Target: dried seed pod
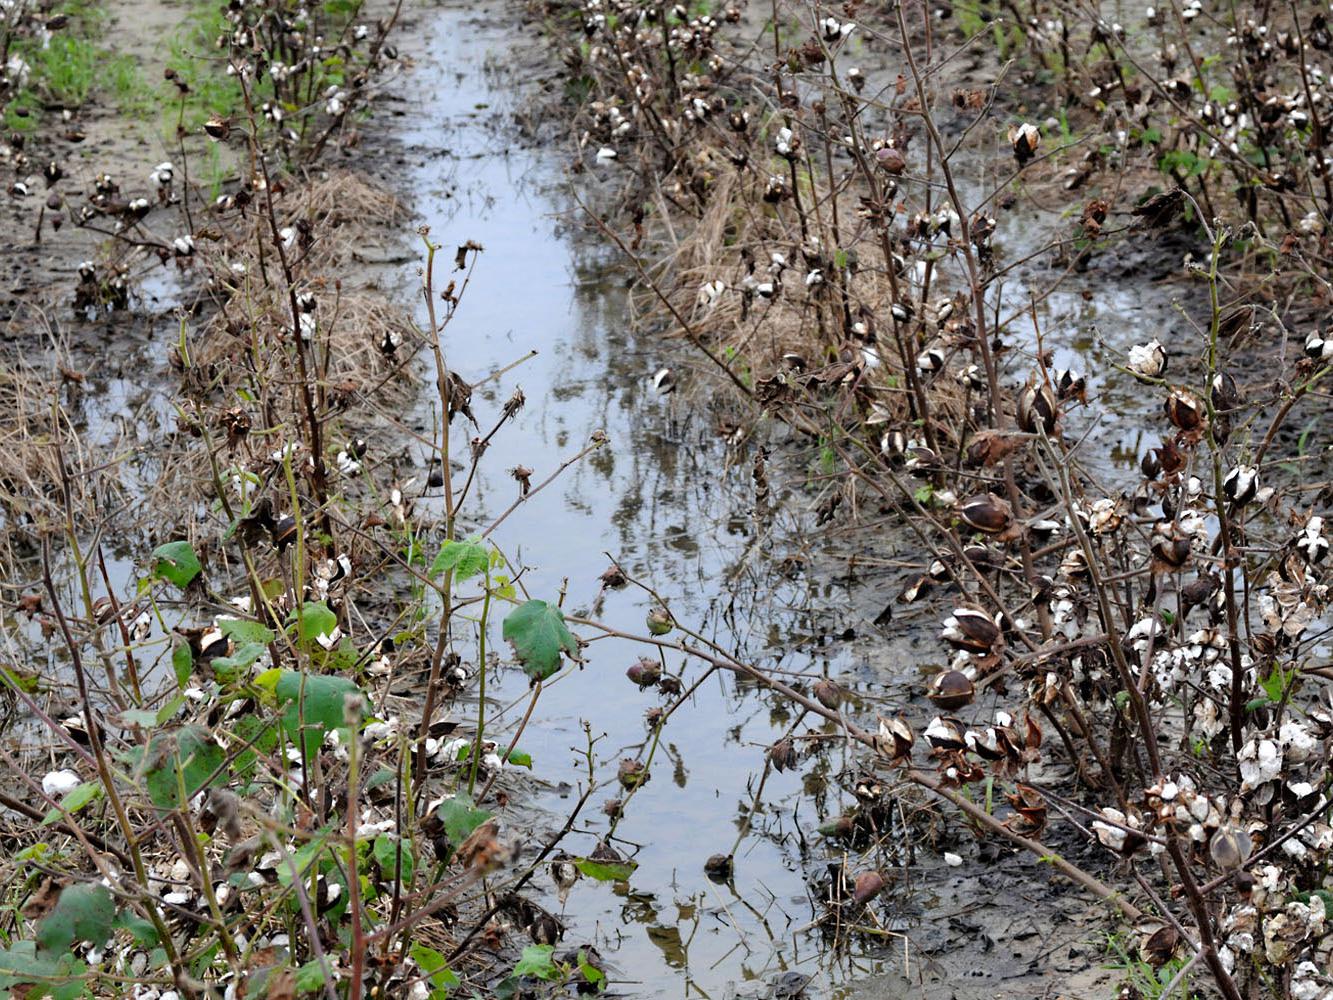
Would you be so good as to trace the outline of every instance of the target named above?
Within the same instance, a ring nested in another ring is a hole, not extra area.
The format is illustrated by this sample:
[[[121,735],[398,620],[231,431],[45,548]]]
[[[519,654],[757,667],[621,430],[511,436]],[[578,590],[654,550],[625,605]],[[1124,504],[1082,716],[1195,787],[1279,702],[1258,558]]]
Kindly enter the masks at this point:
[[[1173,389],[1167,398],[1164,408],[1167,419],[1180,430],[1188,432],[1197,430],[1202,426],[1204,418],[1204,408],[1198,399],[1185,389]]]
[[[898,760],[909,756],[915,741],[915,736],[909,724],[899,716],[890,720],[880,716],[875,742],[877,751],[893,760]]]
[[[789,738],[784,738],[768,748],[767,755],[775,770],[781,773],[793,767],[797,762],[797,752],[793,743]]]
[[[1237,506],[1243,506],[1254,500],[1258,492],[1258,469],[1252,466],[1238,465],[1230,470],[1223,480],[1223,493]]]
[[[1064,401],[1075,400],[1086,403],[1086,379],[1082,373],[1066,369],[1060,369],[1055,372],[1054,379],[1055,386],[1059,399]]]
[[[886,884],[885,880],[879,872],[874,871],[860,873],[855,880],[853,891],[853,901],[859,905],[863,905],[871,901],[882,892]]]
[[[1013,149],[1016,161],[1022,166],[1029,162],[1035,155],[1042,139],[1038,128],[1028,122],[1009,128],[1008,137]]]
[[[932,681],[928,697],[936,707],[944,711],[955,711],[971,703],[975,696],[975,686],[971,678],[961,671],[949,670],[937,675]]]
[[[1058,521],[1046,519],[1038,519],[1028,523],[1028,531],[1034,539],[1040,542],[1047,542],[1059,531],[1061,526]]]
[[[1328,337],[1318,332],[1314,332],[1308,337],[1304,347],[1304,351],[1307,357],[1317,362],[1327,362],[1333,359],[1333,337]]]
[[[875,158],[879,167],[894,176],[902,175],[906,169],[906,161],[901,151],[891,146],[885,146],[876,151]]]
[[[726,854],[714,854],[707,859],[704,866],[705,873],[710,880],[722,884],[731,878],[734,872],[734,859],[732,855]]]
[[[949,751],[966,749],[967,744],[964,733],[964,728],[958,720],[948,717],[941,717],[937,716],[930,723],[924,733],[926,739],[933,749],[940,751]]]
[[[1058,415],[1058,404],[1050,385],[1044,380],[1037,384],[1028,383],[1019,396],[1017,411],[1017,420],[1021,429],[1028,433],[1036,433],[1039,426],[1047,436],[1054,434]]]
[[[559,893],[565,894],[575,883],[581,875],[572,858],[565,855],[560,855],[550,863],[550,870],[552,879]]]
[[[1224,412],[1236,409],[1242,404],[1243,399],[1234,377],[1225,371],[1215,374],[1210,389],[1210,399],[1215,410]]]
[[[943,351],[937,347],[931,347],[921,352],[917,358],[917,369],[926,374],[933,374],[943,370],[945,363],[945,357]]]
[[[965,651],[984,654],[990,652],[1001,639],[1001,630],[993,618],[981,611],[969,608],[957,608],[945,621],[940,637],[956,648]]]
[[[1151,549],[1154,561],[1160,570],[1173,571],[1180,569],[1189,561],[1192,545],[1190,537],[1177,531],[1172,522],[1159,522],[1153,530]]]
[[[621,785],[627,790],[632,790],[647,782],[651,776],[642,763],[633,759],[626,758],[621,761],[618,767],[617,777]]]
[[[1156,338],[1146,344],[1131,346],[1128,356],[1128,368],[1132,374],[1141,379],[1161,378],[1167,370],[1169,358],[1163,346]]]
[[[1173,926],[1167,924],[1157,928],[1146,936],[1139,946],[1139,957],[1154,969],[1160,968],[1172,958],[1180,945],[1180,935]]]
[[[1215,863],[1224,870],[1237,870],[1248,860],[1253,847],[1250,835],[1238,827],[1228,823],[1218,828],[1209,842],[1209,852]]]
[[[626,676],[641,689],[656,685],[661,677],[661,667],[659,662],[646,658],[641,658],[629,667],[626,672]]]
[[[991,494],[974,497],[964,502],[959,511],[960,519],[971,528],[982,533],[994,535],[1004,533],[1012,527],[1013,523],[1012,509],[1008,502]]]
[[[1140,462],[1140,470],[1145,479],[1151,481],[1156,479],[1161,474],[1162,469],[1157,449],[1149,449],[1143,456]]]
[[[217,141],[224,141],[228,136],[231,128],[229,120],[215,114],[204,123],[203,129],[208,138]]]
[[[813,693],[817,701],[826,708],[832,711],[838,710],[843,698],[843,692],[839,685],[830,679],[824,678],[814,684]]]

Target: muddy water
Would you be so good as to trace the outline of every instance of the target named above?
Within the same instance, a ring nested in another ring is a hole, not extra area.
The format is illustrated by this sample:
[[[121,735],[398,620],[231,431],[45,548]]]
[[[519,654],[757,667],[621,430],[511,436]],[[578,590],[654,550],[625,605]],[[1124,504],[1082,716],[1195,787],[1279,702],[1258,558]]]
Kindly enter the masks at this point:
[[[567,611],[589,608],[610,554],[670,598],[677,613],[726,645],[768,654],[769,632],[788,634],[801,625],[797,614],[751,616],[754,594],[772,585],[744,494],[749,468],[733,469],[705,411],[652,390],[650,376],[663,362],[677,365],[688,386],[690,362],[665,357],[662,344],[639,343],[630,331],[623,278],[580,228],[565,172],[576,153],[557,127],[531,150],[513,139],[512,114],[533,98],[524,59],[514,55],[514,8],[498,5],[462,10],[448,6],[426,18],[422,63],[410,79],[437,85],[405,88],[418,94],[400,134],[408,149],[415,206],[447,251],[471,238],[485,246],[447,340],[448,362],[471,382],[536,350],[537,356],[479,392],[478,419],[487,429],[516,384],[528,401],[517,422],[496,437],[483,463],[482,506],[492,516],[513,501],[517,486],[506,470],[525,464],[538,483],[601,429],[611,444],[568,471],[497,532],[496,541],[514,564],[523,565],[529,594],[553,601],[568,578]],[[612,963],[617,990],[638,996],[721,996],[762,991],[758,983],[786,970],[821,971],[820,941],[800,929],[812,917],[799,862],[797,824],[811,837],[818,821],[807,798],[794,818],[799,778],[771,775],[752,832],[738,848],[735,885],[715,886],[702,872],[707,856],[731,850],[767,746],[795,720],[784,711],[717,679],[673,718],[653,758],[651,779],[635,797],[617,832],[620,848],[640,863],[626,894],[584,879],[566,901],[567,944],[593,942]],[[618,794],[614,769],[646,740],[645,710],[660,700],[631,686],[623,673],[643,649],[601,640],[590,647],[587,666],[546,689],[520,744],[536,760],[536,802],[558,827],[587,778],[582,722],[588,719],[597,742],[597,791],[566,847],[586,854],[607,824],[599,805]],[[601,620],[642,633],[647,606],[640,592],[608,593]],[[513,671],[488,692],[489,713],[510,705],[502,723],[512,732],[528,692],[525,678]],[[614,164],[580,183],[584,191],[616,183]],[[785,583],[774,596],[778,605],[805,602],[799,587]],[[562,910],[544,876],[547,906]],[[805,670],[810,657],[793,656],[786,665]],[[735,598],[740,630],[724,613]],[[824,986],[846,975],[835,970],[819,980]]]

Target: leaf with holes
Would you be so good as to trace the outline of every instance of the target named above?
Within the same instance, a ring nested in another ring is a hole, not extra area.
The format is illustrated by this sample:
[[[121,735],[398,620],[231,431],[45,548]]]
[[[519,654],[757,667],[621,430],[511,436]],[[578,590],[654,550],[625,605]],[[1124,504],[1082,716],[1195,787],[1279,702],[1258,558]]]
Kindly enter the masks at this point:
[[[200,560],[191,545],[185,541],[175,541],[160,546],[152,551],[153,562],[152,576],[157,579],[166,580],[183,591],[202,571]]]
[[[558,669],[562,652],[574,660],[578,661],[578,643],[565,624],[564,616],[559,608],[541,600],[529,600],[507,616],[503,621],[502,635],[513,646],[517,659],[529,677],[543,681]]]

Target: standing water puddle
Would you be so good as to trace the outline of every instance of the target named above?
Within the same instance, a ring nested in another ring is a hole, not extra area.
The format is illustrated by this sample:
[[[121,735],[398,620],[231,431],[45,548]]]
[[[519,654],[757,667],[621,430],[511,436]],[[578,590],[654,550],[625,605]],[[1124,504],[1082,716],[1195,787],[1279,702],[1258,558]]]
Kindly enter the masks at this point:
[[[773,618],[754,619],[745,593],[736,598],[741,636],[722,620],[734,593],[765,587],[744,495],[750,469],[730,470],[706,413],[656,395],[648,381],[662,357],[630,332],[624,278],[589,240],[559,233],[558,215],[581,222],[562,175],[573,142],[562,135],[534,151],[513,145],[513,113],[525,98],[516,10],[496,6],[432,12],[409,88],[420,95],[397,134],[408,150],[416,207],[440,251],[436,286],[447,284],[454,247],[472,239],[484,246],[445,342],[448,363],[472,382],[537,350],[537,356],[479,390],[472,406],[487,429],[516,384],[527,396],[526,408],[494,440],[482,464],[481,498],[488,516],[500,514],[517,493],[508,469],[528,465],[537,484],[602,429],[611,444],[567,471],[500,528],[494,539],[515,567],[521,564],[530,595],[553,601],[568,578],[567,612],[587,609],[611,556],[670,600],[675,613],[731,649],[756,632],[750,652],[761,651]],[[795,716],[727,679],[712,680],[667,725],[652,764],[652,780],[635,795],[617,831],[618,847],[640,863],[627,893],[584,878],[572,889],[563,911],[544,872],[536,879],[548,906],[569,920],[566,944],[594,942],[611,964],[614,991],[639,996],[711,996],[763,991],[744,980],[768,980],[789,969],[817,973],[827,955],[816,934],[796,932],[813,918],[798,856],[797,818],[806,838],[820,822],[796,775],[770,775],[752,832],[737,849],[735,885],[714,885],[703,873],[707,856],[731,851],[769,744],[781,736]],[[662,699],[636,690],[623,673],[645,649],[608,639],[587,649],[588,666],[547,687],[521,740],[542,782],[534,802],[557,830],[586,782],[584,718],[598,737],[598,788],[563,849],[587,854],[608,824],[599,806],[619,793],[614,772],[621,757],[634,756],[648,736],[643,713]],[[488,692],[488,714],[509,705],[501,721],[506,740],[526,707],[527,679],[515,670]],[[641,591],[608,591],[600,620],[642,634],[647,604]],[[761,607],[779,607],[795,595],[779,593]],[[430,428],[429,403],[423,403],[421,426]],[[472,434],[459,417],[453,435]],[[674,673],[682,666],[679,654],[666,661]]]

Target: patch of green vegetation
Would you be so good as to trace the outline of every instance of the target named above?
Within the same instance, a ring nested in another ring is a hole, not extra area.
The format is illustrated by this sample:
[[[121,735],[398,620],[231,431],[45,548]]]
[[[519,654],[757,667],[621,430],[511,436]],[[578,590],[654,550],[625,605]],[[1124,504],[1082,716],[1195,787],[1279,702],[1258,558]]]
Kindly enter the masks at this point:
[[[227,25],[220,7],[208,7],[200,10],[185,21],[169,42],[168,68],[188,89],[185,99],[183,123],[187,130],[196,131],[212,116],[230,117],[242,103],[243,94],[239,81],[227,73],[225,59],[219,57],[211,41],[227,31]],[[169,81],[164,86],[164,114],[170,117],[174,130],[179,107],[178,87]]]
[[[1123,971],[1126,983],[1139,996],[1147,1000],[1163,1000],[1166,987],[1170,985],[1186,960],[1182,958],[1173,957],[1156,969],[1139,956],[1137,943],[1118,933],[1108,935],[1109,968]],[[1181,1000],[1192,997],[1187,975],[1183,982],[1173,987],[1172,994]]]
[[[27,84],[5,105],[5,127],[26,130],[36,127],[43,107],[50,104],[70,108],[81,107],[96,95],[106,95],[123,115],[138,118],[147,117],[156,105],[156,96],[142,76],[135,58],[100,47],[95,41],[105,20],[105,12],[95,6],[76,3],[65,5],[62,12],[70,16],[70,25],[41,45],[31,39],[17,40],[12,47],[13,53],[28,65]]]

